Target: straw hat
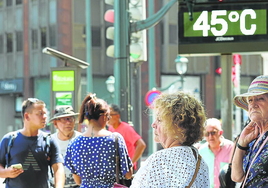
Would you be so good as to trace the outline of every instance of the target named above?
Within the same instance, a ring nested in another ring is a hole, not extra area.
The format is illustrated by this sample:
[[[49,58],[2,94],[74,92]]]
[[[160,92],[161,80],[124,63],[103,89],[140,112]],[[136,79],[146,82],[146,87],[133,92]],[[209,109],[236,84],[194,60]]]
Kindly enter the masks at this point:
[[[78,116],[79,114],[80,113],[75,113],[72,107],[72,106],[67,105],[63,105],[61,106],[57,106],[55,110],[54,111],[54,115],[52,119],[51,118],[49,122],[51,122],[56,119],[58,118],[72,116]]]
[[[262,75],[255,78],[250,85],[248,89],[248,92],[243,94],[238,95],[234,97],[233,101],[235,105],[247,111],[248,110],[248,106],[247,97],[252,96],[262,95],[263,94],[268,93],[268,75]]]

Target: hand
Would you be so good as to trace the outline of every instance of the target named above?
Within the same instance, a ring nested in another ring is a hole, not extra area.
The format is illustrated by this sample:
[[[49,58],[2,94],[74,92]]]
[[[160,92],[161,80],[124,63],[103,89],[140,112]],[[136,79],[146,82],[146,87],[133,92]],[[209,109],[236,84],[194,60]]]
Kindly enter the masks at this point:
[[[243,146],[244,147],[248,146],[251,141],[257,138],[257,137],[259,133],[259,129],[256,123],[254,122],[250,122],[244,129],[242,132],[238,141],[239,145]]]
[[[8,178],[15,178],[20,175],[20,174],[24,172],[24,170],[22,169],[18,169],[10,167],[9,166],[6,170],[6,174]]]

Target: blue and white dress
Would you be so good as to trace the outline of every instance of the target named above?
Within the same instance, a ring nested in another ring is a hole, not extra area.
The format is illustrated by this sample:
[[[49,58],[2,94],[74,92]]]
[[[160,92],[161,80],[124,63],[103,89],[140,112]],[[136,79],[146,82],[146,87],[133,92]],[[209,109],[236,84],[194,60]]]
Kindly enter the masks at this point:
[[[116,173],[115,171],[116,167],[115,156],[115,134],[117,134],[118,140],[120,160],[120,175],[123,176],[128,172],[133,165],[129,156],[127,150],[123,137],[118,133],[114,133],[109,136],[101,137],[85,137],[81,135],[74,139],[68,146],[65,158],[65,165],[69,168],[71,172],[81,177],[81,188],[96,187],[105,187],[109,188],[113,187],[115,180]]]

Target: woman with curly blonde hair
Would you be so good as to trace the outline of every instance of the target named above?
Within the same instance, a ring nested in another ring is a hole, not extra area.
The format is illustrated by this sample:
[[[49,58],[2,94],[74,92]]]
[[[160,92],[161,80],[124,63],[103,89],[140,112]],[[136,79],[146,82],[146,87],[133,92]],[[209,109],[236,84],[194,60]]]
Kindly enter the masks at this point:
[[[156,118],[152,124],[153,130],[154,128],[155,142],[160,143],[164,149],[156,152],[150,156],[136,174],[132,182],[132,188],[141,187],[178,187],[182,188],[187,187],[200,187],[204,188],[209,187],[209,177],[208,166],[200,156],[197,149],[191,145],[202,139],[204,130],[203,126],[206,119],[205,112],[201,102],[192,96],[183,92],[179,92],[171,94],[161,94],[154,102],[154,106],[153,110],[156,116]]]

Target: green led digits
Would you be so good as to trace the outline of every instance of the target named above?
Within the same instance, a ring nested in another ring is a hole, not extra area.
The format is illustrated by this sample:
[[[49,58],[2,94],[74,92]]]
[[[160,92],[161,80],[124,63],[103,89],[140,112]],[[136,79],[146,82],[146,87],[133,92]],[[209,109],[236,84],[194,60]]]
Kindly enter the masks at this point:
[[[194,20],[189,22],[189,15],[186,11],[183,15],[184,27],[184,37],[201,37],[222,36],[236,36],[240,35],[244,36],[257,35],[263,35],[267,34],[267,19],[266,21],[267,15],[267,9],[256,9],[258,10],[250,9],[245,9],[243,10],[233,10],[229,11],[225,10],[217,10],[197,12],[193,13]]]

